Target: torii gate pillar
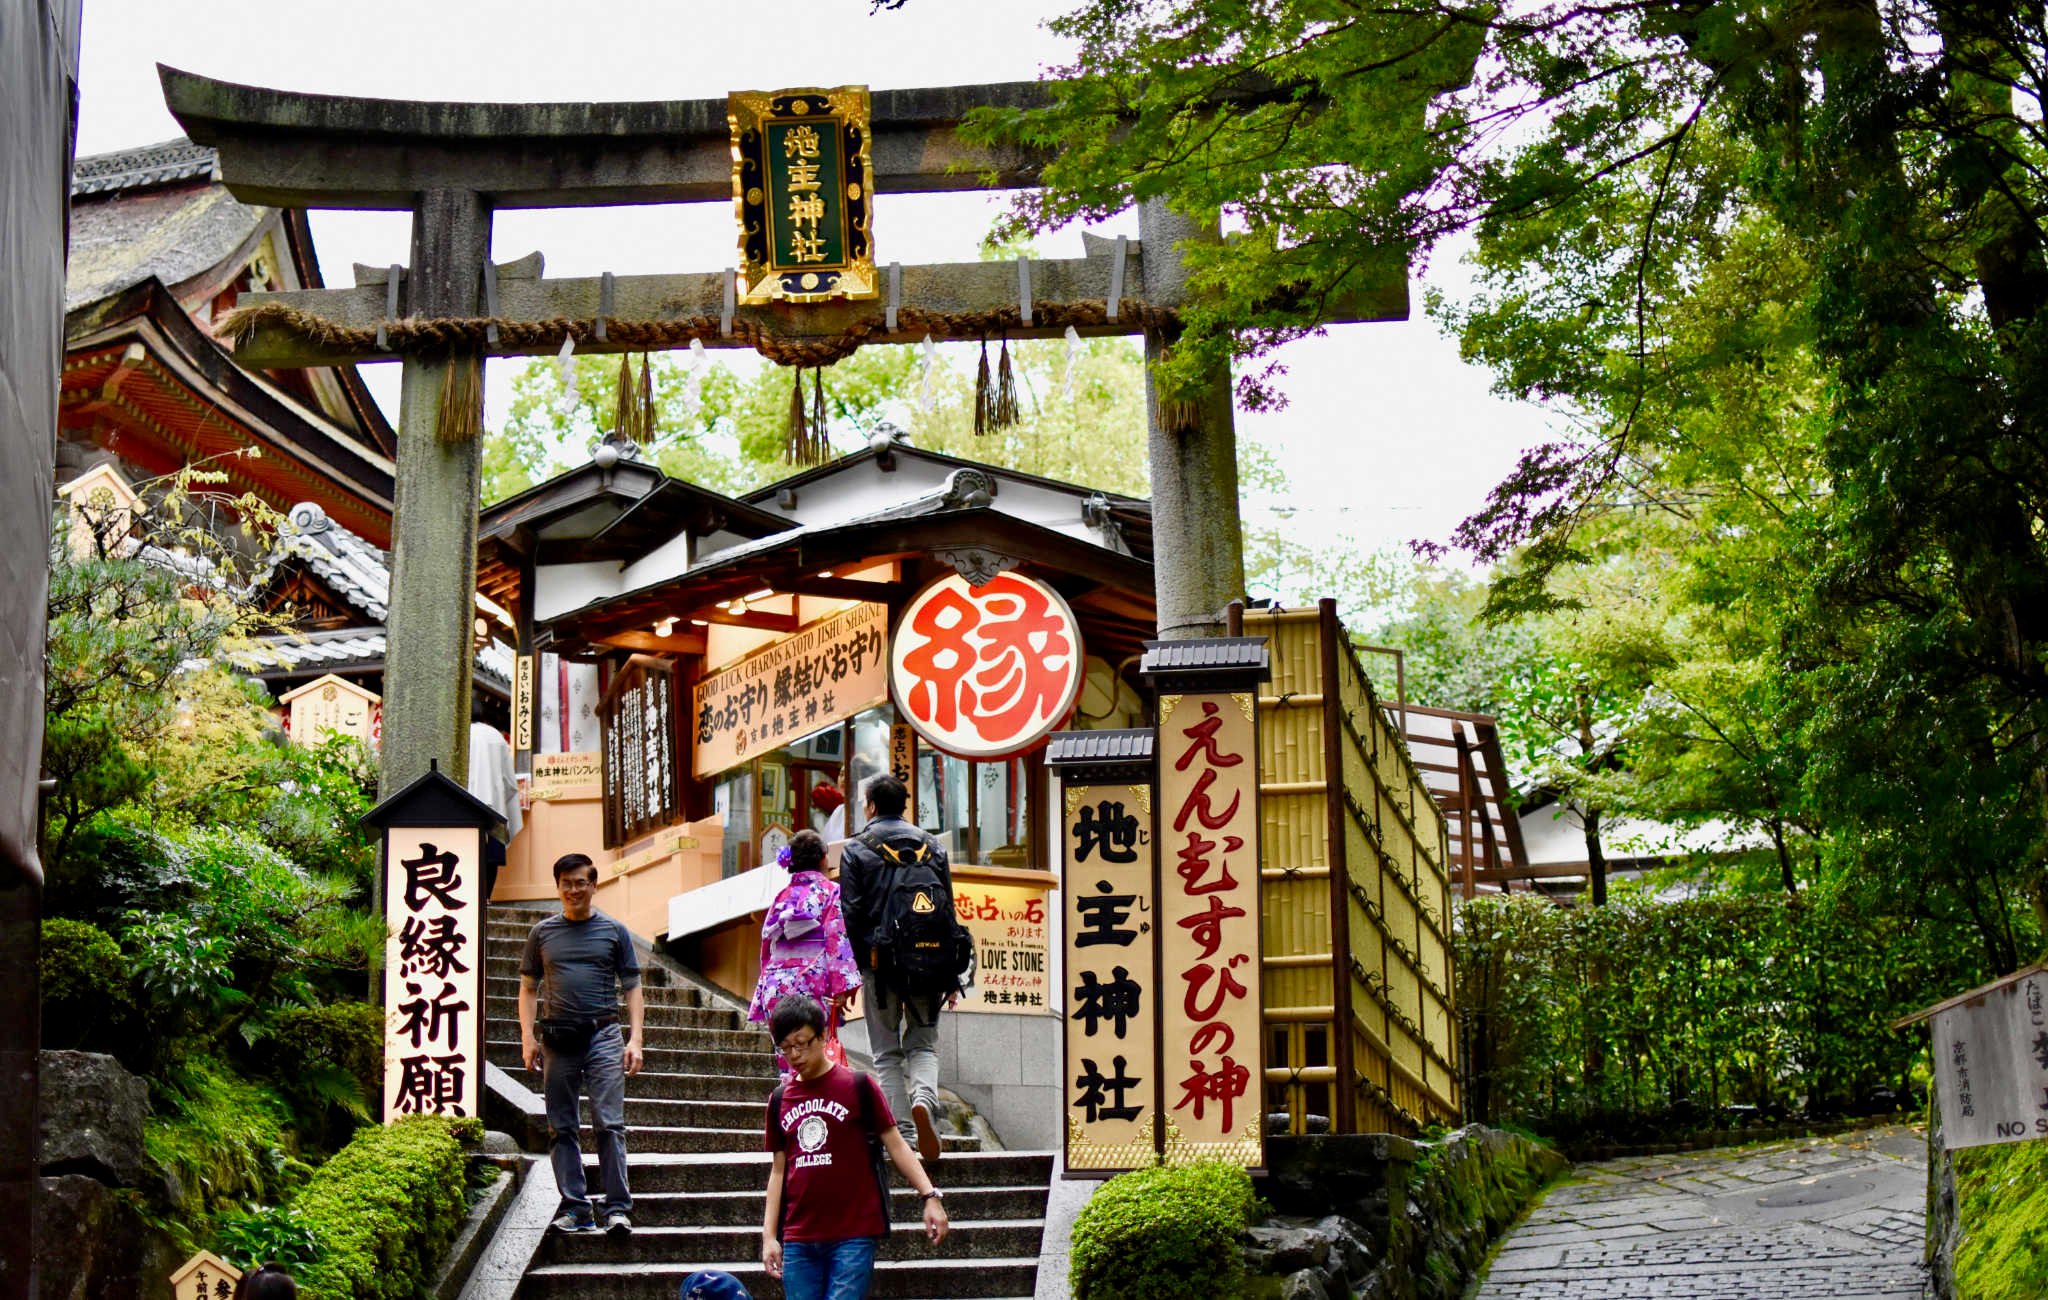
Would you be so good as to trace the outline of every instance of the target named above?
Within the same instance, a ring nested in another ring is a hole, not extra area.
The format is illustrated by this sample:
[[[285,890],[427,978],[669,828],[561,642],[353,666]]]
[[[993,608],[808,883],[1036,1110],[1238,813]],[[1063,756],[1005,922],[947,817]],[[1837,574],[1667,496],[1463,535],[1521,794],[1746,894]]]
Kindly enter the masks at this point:
[[[453,781],[466,783],[472,675],[481,440],[449,441],[440,438],[438,418],[449,361],[408,352],[403,360],[393,532],[392,586],[385,675],[380,789],[389,794],[427,773],[435,760]],[[491,214],[480,194],[439,188],[423,192],[414,211],[409,279],[413,312],[425,318],[478,316],[483,266],[489,254]]]
[[[1162,416],[1153,367],[1167,343],[1157,333],[1146,335],[1148,445],[1152,494],[1157,634],[1162,640],[1223,634],[1225,606],[1245,593],[1232,387],[1227,365],[1207,377],[1192,404],[1192,421],[1174,429]],[[1183,242],[1219,239],[1219,231],[1171,210],[1164,199],[1150,199],[1139,205],[1139,240],[1146,253],[1141,261],[1147,299],[1156,303],[1185,301],[1185,271],[1178,247]]]

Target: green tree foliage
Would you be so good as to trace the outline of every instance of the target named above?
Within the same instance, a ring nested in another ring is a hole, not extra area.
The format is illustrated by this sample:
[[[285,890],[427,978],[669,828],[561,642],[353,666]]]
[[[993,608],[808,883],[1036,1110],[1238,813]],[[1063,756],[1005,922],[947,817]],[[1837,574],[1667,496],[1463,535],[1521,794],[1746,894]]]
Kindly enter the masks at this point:
[[[2048,295],[2040,76],[2048,41],[2040,10],[2000,4],[1579,6],[1329,5],[1288,0],[1088,0],[1056,24],[1081,50],[1046,111],[984,113],[982,133],[1055,149],[1044,191],[1021,202],[1016,224],[1030,230],[1105,213],[1152,194],[1247,227],[1243,238],[1190,252],[1209,300],[1189,316],[1182,350],[1252,359],[1326,319],[1334,290],[1387,263],[1425,257],[1449,232],[1476,234],[1483,293],[1444,312],[1509,391],[1575,417],[1575,432],[1532,452],[1454,539],[1502,569],[1488,596],[1490,617],[1571,603],[1560,577],[1659,534],[1705,647],[1672,707],[1667,735],[1698,742],[1665,769],[1701,797],[1781,802],[1793,788],[1833,826],[1821,849],[1890,884],[1896,904],[1937,888],[1964,901],[1999,966],[2020,960],[1998,911],[2014,890],[2047,917],[2048,471],[2039,430]],[[1771,706],[1772,746],[1728,724],[1758,702]],[[1699,757],[1718,749],[1742,777],[1716,783]],[[1719,597],[1730,611],[1718,628],[1696,607]]]
[[[1140,352],[1128,339],[1081,340],[1080,344],[1024,339],[1010,345],[1022,417],[1017,425],[980,436],[973,432],[976,357],[962,358],[956,349],[935,350],[929,363],[918,346],[871,346],[822,371],[831,441],[837,454],[860,450],[884,420],[909,433],[913,445],[1110,491],[1144,495],[1146,486],[1144,379]],[[659,433],[646,454],[666,473],[725,493],[742,493],[791,473],[785,446],[795,372],[769,365],[747,371],[686,352],[655,354],[650,363]],[[573,360],[576,383],[573,403],[555,362],[530,362],[514,380],[514,403],[503,428],[485,438],[485,501],[501,500],[582,462],[615,422],[619,358],[581,355]],[[803,375],[804,401],[810,402],[813,375]],[[999,346],[990,344],[991,367],[999,361]]]

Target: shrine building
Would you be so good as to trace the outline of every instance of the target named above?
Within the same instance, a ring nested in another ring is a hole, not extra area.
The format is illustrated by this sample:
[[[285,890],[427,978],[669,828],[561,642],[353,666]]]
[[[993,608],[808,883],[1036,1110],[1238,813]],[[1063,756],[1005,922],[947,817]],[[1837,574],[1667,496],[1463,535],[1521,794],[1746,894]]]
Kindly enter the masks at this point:
[[[1056,884],[1058,819],[1042,746],[1051,729],[1142,726],[1143,708],[1132,671],[1154,624],[1149,503],[923,450],[884,436],[869,448],[734,499],[669,477],[634,458],[607,455],[486,510],[480,524],[479,593],[512,611],[521,636],[513,731],[517,761],[530,776],[532,808],[495,888],[494,901],[555,898],[550,864],[563,852],[588,852],[601,864],[597,906],[739,997],[750,996],[758,972],[759,916],[788,879],[773,860],[795,830],[813,828],[834,840],[859,829],[861,783],[892,769],[911,787],[912,815],[950,854],[959,915],[976,937],[984,965],[962,1017],[944,1017],[948,1083],[981,1108],[1000,1107],[1009,1140],[1054,1144],[1060,1105],[1055,1077],[1019,1083],[1016,1060],[1057,1053],[1057,951],[1045,898]],[[983,708],[961,708],[944,747],[924,737],[946,725],[927,682],[915,730],[898,704],[918,663],[952,662],[944,651],[917,656],[917,633],[980,610],[1009,619],[1042,655],[982,655]],[[1063,658],[1073,671],[1037,700],[1003,695],[1002,679]],[[1008,1067],[1007,1079],[975,1079],[977,1061]],[[975,720],[993,730],[1020,722],[1013,735],[978,735]],[[1008,713],[987,706],[998,697],[1020,700]]]

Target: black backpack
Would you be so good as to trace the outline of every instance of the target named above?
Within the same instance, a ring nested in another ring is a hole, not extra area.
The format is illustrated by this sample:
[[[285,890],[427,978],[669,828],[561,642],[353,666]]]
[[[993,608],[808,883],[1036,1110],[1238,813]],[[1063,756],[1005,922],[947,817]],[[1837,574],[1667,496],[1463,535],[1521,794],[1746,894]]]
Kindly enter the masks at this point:
[[[904,997],[924,997],[954,993],[973,959],[972,938],[955,917],[953,900],[935,865],[931,841],[924,835],[887,842],[871,831],[864,831],[855,838],[879,858],[883,871],[873,942],[876,972]]]

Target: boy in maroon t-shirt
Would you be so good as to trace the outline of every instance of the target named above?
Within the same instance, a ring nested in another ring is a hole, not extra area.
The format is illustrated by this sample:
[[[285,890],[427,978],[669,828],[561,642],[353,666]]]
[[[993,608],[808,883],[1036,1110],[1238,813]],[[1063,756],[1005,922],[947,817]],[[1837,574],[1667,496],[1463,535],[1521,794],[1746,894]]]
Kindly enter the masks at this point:
[[[829,1062],[823,1049],[824,1011],[815,999],[794,994],[779,1001],[770,1012],[769,1027],[775,1043],[796,1072],[767,1116],[765,1146],[773,1155],[763,1224],[762,1261],[769,1276],[781,1279],[786,1300],[858,1300],[866,1296],[878,1244],[887,1232],[884,1197],[888,1194],[869,1143],[877,1139],[890,1160],[922,1198],[924,1231],[933,1245],[942,1241],[950,1228],[940,1195],[907,1145],[873,1077]]]

